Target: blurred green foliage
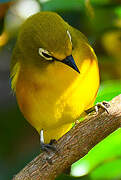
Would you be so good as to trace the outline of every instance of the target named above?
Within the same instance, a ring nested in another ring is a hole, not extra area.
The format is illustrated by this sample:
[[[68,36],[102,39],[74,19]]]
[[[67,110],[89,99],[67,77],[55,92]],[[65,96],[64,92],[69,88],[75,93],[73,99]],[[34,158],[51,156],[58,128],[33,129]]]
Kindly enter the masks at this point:
[[[83,175],[84,172],[84,175],[89,173],[90,178],[93,179],[111,179],[112,176],[112,179],[116,177],[120,177],[121,179],[121,165],[120,167],[121,161],[121,139],[121,129],[119,129],[113,133],[106,138],[92,149],[86,156],[77,162],[72,165],[71,172],[72,175],[77,175],[75,176]],[[84,171],[82,172],[81,173],[81,168]]]
[[[14,0],[4,2],[0,0],[0,72],[0,147],[0,179],[4,180],[4,179],[8,180],[22,168],[39,153],[39,137],[37,133],[22,116],[18,108],[14,97],[12,96],[9,85],[9,66],[11,54],[21,25],[27,17],[39,11],[55,11],[61,15],[67,22],[78,29],[85,34],[96,53],[99,63],[101,84],[95,103],[105,100],[109,101],[114,97],[121,93],[121,0],[48,0],[28,0],[30,1],[22,0]],[[67,179],[98,180],[110,180],[114,179],[121,180],[121,129],[119,129],[113,133],[98,144],[84,157],[72,165],[71,170],[71,175],[67,175],[63,174],[56,179],[61,180]],[[32,6],[25,4],[23,7],[21,4],[27,2],[32,2]]]
[[[114,97],[120,94],[121,92],[121,80],[109,80],[111,81],[102,82],[102,83],[98,92],[98,93],[95,103],[100,102],[105,100],[110,101]]]

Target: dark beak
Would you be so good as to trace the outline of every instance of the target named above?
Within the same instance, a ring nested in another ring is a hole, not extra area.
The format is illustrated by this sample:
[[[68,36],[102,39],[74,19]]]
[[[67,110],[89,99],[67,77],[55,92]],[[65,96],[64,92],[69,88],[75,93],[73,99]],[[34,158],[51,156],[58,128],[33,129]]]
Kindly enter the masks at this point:
[[[68,56],[63,60],[61,62],[69,66],[79,73],[80,73],[80,72],[76,65],[72,55]]]

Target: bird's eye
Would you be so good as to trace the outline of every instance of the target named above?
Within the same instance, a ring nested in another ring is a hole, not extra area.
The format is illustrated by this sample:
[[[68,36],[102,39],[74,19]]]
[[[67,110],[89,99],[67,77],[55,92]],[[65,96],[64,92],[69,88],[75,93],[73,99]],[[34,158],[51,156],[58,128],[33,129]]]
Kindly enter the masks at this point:
[[[46,50],[42,49],[44,48],[39,48],[39,55],[46,59],[47,60],[53,60],[53,58],[51,54]]]

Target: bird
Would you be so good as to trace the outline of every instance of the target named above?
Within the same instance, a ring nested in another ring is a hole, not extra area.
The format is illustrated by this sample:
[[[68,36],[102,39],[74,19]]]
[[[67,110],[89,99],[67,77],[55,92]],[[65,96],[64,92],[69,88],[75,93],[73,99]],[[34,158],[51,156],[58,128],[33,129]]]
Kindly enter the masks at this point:
[[[98,90],[100,82],[98,62],[94,51],[84,34],[67,23],[61,16],[54,12],[45,11],[37,13],[29,17],[23,24],[20,29],[12,55],[10,66],[11,87],[16,96],[18,105],[24,117],[38,132],[40,136],[41,149],[51,148],[52,141],[57,140],[65,134],[71,129],[74,122],[81,117],[84,112],[93,106]]]

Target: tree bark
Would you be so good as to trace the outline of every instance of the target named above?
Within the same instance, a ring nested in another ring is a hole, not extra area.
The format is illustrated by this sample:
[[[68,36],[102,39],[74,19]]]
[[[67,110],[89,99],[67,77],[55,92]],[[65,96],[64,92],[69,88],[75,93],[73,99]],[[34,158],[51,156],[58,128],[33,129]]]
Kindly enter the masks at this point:
[[[121,93],[120,95],[116,97],[111,101],[108,103],[110,103],[110,107],[108,109],[109,114],[105,110],[100,109],[98,114],[94,113],[93,115],[89,116],[86,117],[85,120],[77,124],[67,133],[61,138],[59,139],[55,145],[57,152],[44,152],[42,153],[33,160],[23,169],[12,179],[15,180],[40,180],[38,179],[45,180],[52,180],[56,178],[57,176],[63,172],[76,161],[84,156],[98,143],[110,134],[121,126]]]

